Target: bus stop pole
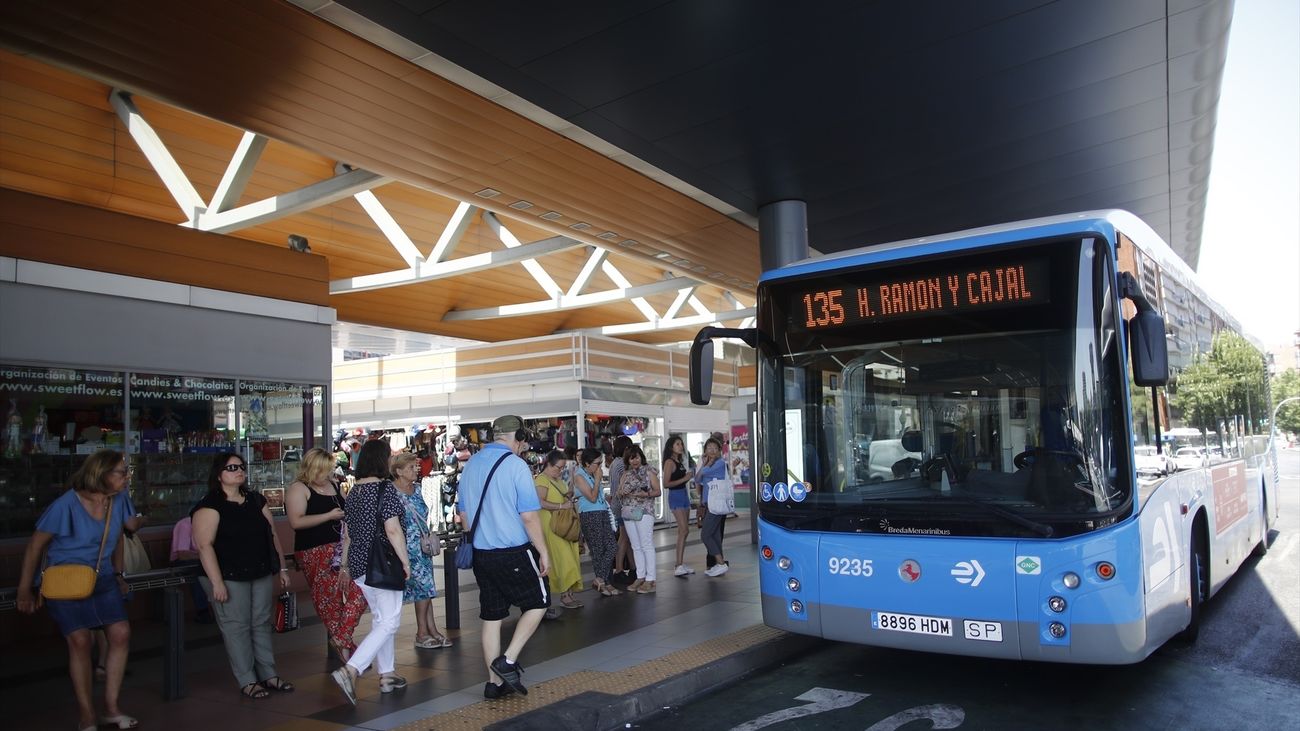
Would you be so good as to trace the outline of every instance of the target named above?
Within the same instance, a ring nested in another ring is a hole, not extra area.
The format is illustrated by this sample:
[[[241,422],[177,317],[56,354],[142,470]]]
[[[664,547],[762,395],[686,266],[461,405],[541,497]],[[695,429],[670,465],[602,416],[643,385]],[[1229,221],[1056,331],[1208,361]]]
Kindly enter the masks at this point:
[[[455,562],[455,550],[459,542],[448,539],[442,551],[443,567],[444,572],[443,589],[445,612],[444,626],[450,629],[460,629],[458,571]]]
[[[183,698],[185,694],[182,663],[184,648],[184,598],[182,592],[183,586],[170,586],[164,589],[163,600],[163,609],[166,628],[165,633],[163,653],[163,699],[169,701]]]

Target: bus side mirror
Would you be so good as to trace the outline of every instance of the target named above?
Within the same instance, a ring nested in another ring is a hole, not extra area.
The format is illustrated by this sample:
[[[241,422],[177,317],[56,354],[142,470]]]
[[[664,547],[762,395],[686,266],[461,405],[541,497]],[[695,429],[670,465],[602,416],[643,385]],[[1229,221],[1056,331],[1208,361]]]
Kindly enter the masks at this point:
[[[714,346],[712,339],[712,327],[705,327],[698,333],[692,344],[689,359],[689,390],[692,403],[698,405],[706,405],[710,402],[712,389]]]
[[[1138,311],[1129,322],[1129,347],[1135,385],[1142,387],[1164,386],[1168,383],[1169,377],[1168,356],[1164,320],[1155,310]]]
[[[756,328],[738,329],[707,326],[701,329],[697,334],[691,346],[689,361],[690,368],[689,377],[689,390],[692,403],[699,405],[707,405],[710,401],[712,391],[714,346],[712,340],[719,337],[740,339],[751,347],[757,347],[758,333]]]
[[[1141,387],[1165,386],[1169,381],[1168,357],[1164,319],[1146,297],[1138,281],[1128,272],[1120,272],[1118,279],[1119,295],[1135,304],[1136,313],[1128,322],[1129,349],[1135,384]]]

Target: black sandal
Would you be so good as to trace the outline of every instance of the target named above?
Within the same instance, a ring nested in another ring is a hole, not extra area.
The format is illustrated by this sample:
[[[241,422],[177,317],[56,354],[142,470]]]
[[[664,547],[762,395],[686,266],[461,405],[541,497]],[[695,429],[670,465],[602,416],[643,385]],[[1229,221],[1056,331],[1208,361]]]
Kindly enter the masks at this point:
[[[287,693],[295,691],[295,687],[292,683],[283,679],[278,675],[259,682],[262,686],[270,690]]]
[[[263,699],[268,697],[270,693],[264,686],[257,682],[253,682],[243,686],[240,691],[241,695],[251,699]]]

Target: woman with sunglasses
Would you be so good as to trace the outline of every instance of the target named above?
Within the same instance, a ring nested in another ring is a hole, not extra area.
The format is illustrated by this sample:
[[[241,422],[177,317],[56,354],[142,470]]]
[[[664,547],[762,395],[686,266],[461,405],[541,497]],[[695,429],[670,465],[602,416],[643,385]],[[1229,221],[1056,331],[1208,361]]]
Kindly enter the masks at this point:
[[[335,462],[334,456],[322,448],[312,448],[303,455],[295,481],[288,486],[285,502],[288,521],[294,529],[294,557],[307,582],[317,614],[326,628],[329,642],[337,657],[346,663],[356,648],[352,635],[367,606],[360,590],[350,582],[340,588],[336,577],[340,567],[342,522],[344,517],[343,498],[336,483],[332,479]]]
[[[97,579],[91,596],[77,600],[48,600],[47,608],[68,644],[70,674],[83,731],[105,725],[126,729],[136,728],[138,720],[122,713],[117,703],[129,650],[130,628],[123,598],[127,587],[122,573],[123,551],[119,540],[124,527],[135,511],[126,489],[131,474],[121,453],[110,450],[100,450],[89,456],[71,477],[69,490],[60,495],[42,514],[24,554],[16,601],[18,611],[28,614],[35,612],[43,600],[33,587],[38,565],[46,558],[50,566],[73,564],[96,567]],[[92,692],[92,668],[91,663],[92,629],[103,626],[108,639],[105,679],[106,716],[96,717]]]
[[[289,692],[294,690],[293,684],[279,677],[275,668],[272,644],[272,607],[277,588],[288,589],[289,583],[288,570],[281,568],[280,556],[284,556],[265,497],[247,488],[247,467],[243,458],[233,451],[216,454],[209,473],[207,494],[192,511],[193,537],[205,575],[198,579],[210,599],[217,623],[221,630],[229,661],[242,695],[255,699],[266,698],[270,691]]]

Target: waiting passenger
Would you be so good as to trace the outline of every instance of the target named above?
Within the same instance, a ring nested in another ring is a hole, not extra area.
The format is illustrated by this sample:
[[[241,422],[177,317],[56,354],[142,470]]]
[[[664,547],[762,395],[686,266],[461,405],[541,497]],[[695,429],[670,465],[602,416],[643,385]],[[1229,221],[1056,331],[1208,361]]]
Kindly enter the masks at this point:
[[[393,456],[389,462],[394,484],[403,502],[405,513],[403,521],[410,565],[410,575],[403,593],[403,603],[414,603],[417,628],[414,643],[415,649],[439,649],[453,646],[453,642],[438,630],[432,601],[437,595],[432,558],[439,538],[430,531],[428,507],[416,484],[420,467],[419,458],[406,451]]]
[[[293,684],[279,677],[276,671],[272,643],[272,612],[278,573],[280,590],[288,589],[288,571],[280,566],[283,553],[265,497],[247,488],[247,467],[243,458],[232,451],[216,455],[208,476],[208,493],[192,512],[194,538],[205,573],[199,580],[212,602],[232,670],[244,696],[256,699],[268,697],[270,691],[293,692]]]
[[[662,469],[663,488],[668,491],[668,508],[672,511],[676,524],[676,556],[674,576],[683,577],[696,572],[685,564],[684,556],[686,541],[689,533],[691,500],[689,493],[689,483],[692,477],[687,468],[688,457],[682,437],[678,435],[671,435],[665,445]]]
[[[644,453],[639,446],[629,446],[624,454],[625,470],[619,482],[618,494],[620,498],[623,521],[636,563],[637,580],[628,586],[628,591],[643,594],[655,593],[656,589],[655,551],[653,543],[654,509],[654,500],[661,492],[657,470],[647,464]]]
[[[721,444],[717,439],[711,438],[706,441],[704,453],[695,474],[696,481],[701,487],[701,505],[706,507],[701,531],[702,539],[709,555],[713,560],[713,565],[706,570],[706,575],[713,577],[721,576],[730,569],[723,554],[722,543],[723,530],[727,516],[714,514],[707,510],[709,484],[711,480],[727,478],[726,463],[721,458]]]
[[[367,605],[359,589],[349,581],[340,586],[338,578],[341,562],[344,498],[332,477],[335,465],[334,457],[324,449],[312,448],[303,455],[295,481],[289,485],[285,501],[288,520],[295,533],[294,539],[295,563],[303,573],[309,587],[317,615],[326,629],[328,641],[340,661],[347,662],[356,646],[352,636]]]
[[[614,439],[612,444],[613,458],[608,470],[610,479],[609,500],[616,524],[617,532],[617,546],[612,577],[624,579],[621,583],[632,584],[635,569],[633,555],[626,530],[623,523],[621,507],[621,499],[618,492],[620,481],[625,470],[624,453],[632,444],[631,439],[623,434]]]
[[[192,533],[192,518],[186,514],[173,528],[169,557],[171,566],[175,568],[201,567],[197,548],[194,544]],[[214,621],[207,596],[197,579],[189,584],[197,621],[202,624],[209,624]]]
[[[600,485],[604,458],[599,450],[592,448],[584,448],[578,458],[578,466],[573,472],[572,488],[577,492],[582,533],[590,551],[594,580],[594,588],[604,596],[613,596],[623,593],[610,583],[614,554],[617,546],[616,525],[610,506]]]
[[[552,593],[560,596],[559,602],[564,608],[575,609],[585,605],[574,596],[574,591],[580,591],[583,586],[580,569],[578,544],[555,533],[552,522],[559,511],[574,511],[576,502],[576,497],[572,488],[560,478],[566,464],[563,453],[553,449],[546,455],[543,470],[533,479],[542,510],[540,514],[544,536],[551,560],[551,565],[548,580]],[[549,614],[548,618],[555,618],[555,614]]]
[[[34,587],[37,567],[46,559],[50,567],[76,564],[95,568],[95,583],[91,594],[83,599],[46,600],[49,612],[68,644],[69,670],[79,714],[79,726],[83,731],[105,724],[128,730],[139,725],[137,720],[121,712],[118,700],[129,649],[130,629],[123,598],[127,588],[122,571],[122,552],[116,549],[126,522],[136,513],[126,490],[130,472],[121,453],[101,449],[90,456],[70,478],[70,488],[52,502],[39,519],[24,554],[16,601],[18,611],[32,615],[44,600]],[[108,639],[105,693],[106,716],[96,716],[92,694],[91,629],[104,626]]]

